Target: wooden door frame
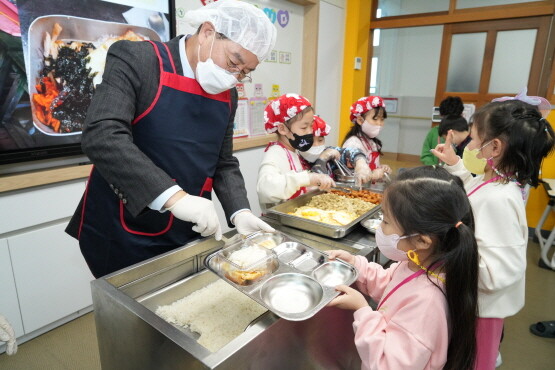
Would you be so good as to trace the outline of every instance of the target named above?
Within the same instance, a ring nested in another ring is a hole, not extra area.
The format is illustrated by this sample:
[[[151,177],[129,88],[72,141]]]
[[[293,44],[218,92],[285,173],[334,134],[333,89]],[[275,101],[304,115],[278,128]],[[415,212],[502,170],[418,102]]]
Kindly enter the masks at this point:
[[[529,29],[537,29],[536,40],[534,48],[530,70],[528,89],[529,95],[536,95],[545,96],[547,85],[546,81],[541,87],[540,77],[545,74],[541,72],[546,60],[546,46],[550,37],[550,30],[553,16],[542,16],[525,18],[475,22],[448,24],[444,26],[442,45],[436,90],[435,105],[439,104],[444,98],[450,95],[458,95],[465,103],[473,103],[480,106],[490,101],[494,98],[507,95],[511,95],[515,92],[509,92],[505,94],[492,94],[488,92],[496,40],[496,35],[499,31]],[[478,92],[474,93],[446,91],[448,64],[450,56],[452,34],[475,33],[478,32],[487,32],[486,42]],[[550,52],[549,59],[554,55]]]

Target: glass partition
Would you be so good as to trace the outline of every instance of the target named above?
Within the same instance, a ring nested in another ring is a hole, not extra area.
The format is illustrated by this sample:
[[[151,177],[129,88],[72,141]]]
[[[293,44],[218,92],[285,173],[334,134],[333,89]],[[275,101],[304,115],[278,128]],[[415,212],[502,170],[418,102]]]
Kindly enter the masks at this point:
[[[452,38],[448,71],[446,91],[453,92],[466,92],[475,93],[479,91],[479,87],[487,34],[484,32],[477,33],[455,34]]]
[[[497,33],[496,43],[488,92],[491,93],[517,93],[524,87],[528,85],[528,82],[537,33],[537,29],[529,29],[527,30],[521,30],[501,31]],[[516,48],[519,52],[514,52]]]
[[[378,11],[377,18],[395,16],[415,14],[435,12],[448,11],[450,0],[417,0],[419,1],[411,0],[378,0]]]

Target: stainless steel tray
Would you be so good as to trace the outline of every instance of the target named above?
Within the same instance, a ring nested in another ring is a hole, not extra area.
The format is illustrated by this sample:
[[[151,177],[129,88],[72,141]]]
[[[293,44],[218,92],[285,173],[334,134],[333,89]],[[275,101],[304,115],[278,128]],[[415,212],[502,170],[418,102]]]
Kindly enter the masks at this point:
[[[156,32],[149,28],[127,24],[63,15],[49,15],[36,18],[30,25],[28,33],[28,56],[29,64],[27,67],[28,73],[28,90],[31,97],[36,93],[36,83],[44,63],[43,53],[45,32],[51,33],[55,23],[60,24],[63,28],[58,38],[60,40],[68,41],[95,42],[104,36],[118,36],[123,35],[126,31],[131,30],[155,41],[160,41],[160,38]],[[40,122],[36,116],[33,100],[31,99],[34,125],[38,130],[47,135],[54,136],[65,136],[81,134],[81,131],[69,133],[59,133],[55,132],[49,127]]]
[[[251,235],[243,241],[207,256],[204,263],[207,268],[246,295],[279,316],[287,320],[296,321],[305,320],[313,316],[339,294],[334,287],[341,284],[349,285],[356,281],[358,273],[355,267],[339,259],[330,261],[326,253],[302,243],[296,239],[280,232],[270,233],[259,233]],[[259,267],[271,266],[265,275],[255,281],[245,285],[241,285],[230,279],[227,270],[232,263],[227,258],[226,249],[237,250],[244,246],[262,245],[266,238],[275,241],[276,246],[271,249],[271,253],[275,259],[275,263],[268,263],[267,257],[263,258]]]
[[[333,238],[342,238],[354,229],[360,221],[372,215],[380,210],[382,206],[378,205],[346,225],[332,225],[288,214],[290,212],[294,212],[296,208],[306,205],[314,196],[326,193],[323,191],[314,191],[277,205],[266,211],[278,220],[281,224],[308,231],[316,234]]]

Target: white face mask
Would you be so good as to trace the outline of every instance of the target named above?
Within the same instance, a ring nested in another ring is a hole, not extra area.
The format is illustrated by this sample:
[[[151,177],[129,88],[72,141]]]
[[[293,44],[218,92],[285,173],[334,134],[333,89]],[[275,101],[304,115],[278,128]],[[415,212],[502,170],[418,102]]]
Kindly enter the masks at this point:
[[[214,34],[209,56],[206,61],[202,62],[200,60],[200,45],[199,43],[197,54],[198,59],[196,69],[196,78],[203,90],[210,94],[217,94],[235,87],[238,82],[236,77],[224,69],[215,64],[211,57],[212,49],[216,35]]]
[[[376,243],[381,253],[386,257],[391,260],[396,261],[408,261],[408,257],[407,253],[397,248],[398,242],[403,239],[416,235],[416,234],[405,236],[400,236],[396,234],[385,235],[382,230],[381,225],[377,229],[375,235]]]
[[[300,152],[300,155],[304,158],[309,162],[314,163],[325,149],[325,145],[320,145],[318,146],[312,146],[309,150],[304,152]]]
[[[374,138],[378,136],[382,128],[382,126],[373,125],[369,123],[369,122],[365,120],[362,125],[361,127],[364,134],[371,138]]]

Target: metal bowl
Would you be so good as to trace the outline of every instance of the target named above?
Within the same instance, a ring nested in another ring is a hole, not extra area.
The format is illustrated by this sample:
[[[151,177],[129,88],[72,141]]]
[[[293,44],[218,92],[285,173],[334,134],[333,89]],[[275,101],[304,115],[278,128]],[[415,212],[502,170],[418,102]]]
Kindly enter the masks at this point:
[[[330,261],[325,263],[314,271],[313,275],[317,281],[321,284],[325,286],[334,287],[338,285],[345,284],[355,278],[356,272],[353,267],[341,262],[337,261]]]
[[[382,212],[378,212],[375,216],[362,221],[361,220],[361,225],[369,231],[370,233],[375,234],[375,233],[377,229],[380,225],[383,219],[383,215]]]
[[[333,172],[335,176],[335,180],[338,182],[350,183],[354,183],[355,181],[355,176],[353,175],[354,176],[343,175],[340,171],[336,169]]]
[[[273,311],[282,312],[288,314],[296,314],[306,312],[312,310],[319,304],[323,297],[323,288],[317,281],[305,275],[297,273],[286,273],[273,276],[264,283],[260,290],[260,296],[264,303]]]

